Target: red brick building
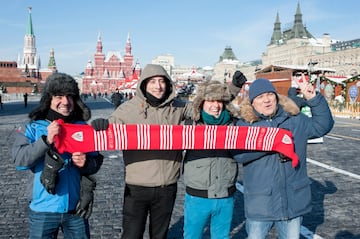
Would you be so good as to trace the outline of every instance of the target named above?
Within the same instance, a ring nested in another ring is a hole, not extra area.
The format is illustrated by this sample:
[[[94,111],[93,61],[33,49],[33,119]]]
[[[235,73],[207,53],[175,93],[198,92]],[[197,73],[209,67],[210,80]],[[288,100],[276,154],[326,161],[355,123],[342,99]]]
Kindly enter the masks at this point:
[[[141,73],[140,65],[136,62],[134,65],[134,57],[131,51],[131,44],[129,34],[127,38],[125,50],[125,55],[122,57],[119,52],[108,52],[106,56],[103,52],[103,48],[101,36],[99,35],[94,56],[94,62],[90,61],[87,64],[82,83],[82,93],[89,94],[103,94],[107,93],[111,94],[117,87],[121,90],[126,90],[129,85],[132,85],[136,83]]]

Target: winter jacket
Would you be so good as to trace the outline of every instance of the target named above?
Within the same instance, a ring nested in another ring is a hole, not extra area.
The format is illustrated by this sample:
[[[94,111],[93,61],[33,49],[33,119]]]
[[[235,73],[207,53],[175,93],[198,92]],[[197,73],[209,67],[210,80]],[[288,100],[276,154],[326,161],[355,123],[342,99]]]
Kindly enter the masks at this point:
[[[243,163],[243,171],[245,214],[246,218],[257,220],[283,220],[295,218],[311,211],[311,195],[310,180],[307,175],[306,155],[307,153],[307,140],[313,138],[321,137],[328,133],[332,128],[334,123],[331,112],[325,99],[319,92],[315,97],[306,102],[311,109],[312,117],[309,117],[301,113],[297,114],[299,110],[292,101],[279,95],[279,100],[282,101],[282,105],[278,104],[278,108],[275,115],[271,117],[266,117],[254,111],[249,99],[244,100],[240,106],[240,115],[241,119],[236,124],[240,126],[257,126],[274,127],[287,129],[292,132],[295,146],[295,150],[300,160],[299,164],[295,169],[291,165],[291,161],[283,162],[279,160],[280,154],[273,152],[267,153],[263,153],[263,156],[256,160],[247,160],[247,153],[238,154],[235,157],[238,162]]]
[[[186,186],[186,192],[191,195],[206,198],[222,198],[230,196],[236,191],[235,183],[236,183],[238,172],[238,167],[237,162],[233,159],[229,150],[187,150],[184,162],[184,182]]]
[[[135,96],[130,100],[122,104],[109,116],[109,123],[128,124],[152,124],[175,125],[181,124],[183,120],[191,116],[191,106],[187,103],[181,101],[176,98],[175,86],[166,71],[156,65],[149,64],[143,71],[140,79],[138,83]],[[182,158],[182,151],[164,150],[131,150],[123,152],[123,156],[126,167],[125,180],[127,184],[149,187],[162,186],[169,185],[177,182],[179,176],[180,166]],[[145,80],[154,76],[163,76],[167,79],[169,86],[169,95],[167,99],[158,106],[151,106],[147,101],[141,88],[142,84],[144,84]]]
[[[55,195],[49,194],[40,182],[40,178],[44,165],[44,156],[49,149],[49,145],[44,140],[43,136],[47,136],[47,128],[51,121],[41,120],[37,120],[31,122],[24,127],[18,130],[12,150],[12,157],[18,170],[31,170],[31,180],[29,180],[30,198],[30,209],[37,212],[49,212],[66,213],[75,210],[80,194],[80,180],[81,174],[94,174],[99,170],[103,160],[103,156],[96,152],[88,153],[85,166],[80,169],[71,163],[71,154],[65,153],[61,155],[65,162],[63,168],[59,170],[58,180],[55,191]],[[74,122],[83,124],[86,122]]]

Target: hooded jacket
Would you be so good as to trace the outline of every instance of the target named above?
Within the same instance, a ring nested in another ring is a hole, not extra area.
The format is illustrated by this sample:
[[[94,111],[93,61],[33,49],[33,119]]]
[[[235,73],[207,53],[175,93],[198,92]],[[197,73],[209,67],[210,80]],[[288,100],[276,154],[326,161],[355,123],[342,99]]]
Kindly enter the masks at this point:
[[[243,171],[245,214],[246,218],[254,220],[285,220],[295,218],[311,211],[311,195],[310,180],[307,175],[306,157],[307,151],[307,140],[313,138],[321,137],[328,133],[332,128],[334,123],[331,112],[325,99],[321,94],[317,93],[315,97],[306,102],[311,109],[312,117],[309,117],[299,112],[298,107],[289,98],[278,95],[279,102],[276,113],[271,117],[266,117],[256,112],[253,108],[248,98],[241,103],[239,114],[241,118],[236,124],[240,126],[259,126],[283,128],[291,131],[293,135],[295,150],[299,158],[299,164],[296,168],[292,168],[290,161],[282,162],[278,153],[273,152],[265,153],[259,158],[255,160],[248,160],[247,153],[242,153],[235,156],[235,158],[238,162],[243,163]]]
[[[181,124],[182,121],[191,116],[191,105],[177,99],[174,85],[171,79],[165,70],[160,65],[149,64],[143,70],[139,81],[137,87],[135,96],[130,100],[122,104],[109,116],[109,123],[126,124],[152,124],[175,125]],[[169,185],[177,182],[179,175],[182,156],[182,151],[162,150],[142,150],[138,151],[134,150],[123,151],[123,156],[126,168],[125,178],[126,184],[149,187],[162,186]],[[164,102],[157,106],[152,106],[148,103],[143,91],[147,79],[156,76],[161,76],[165,77],[167,86],[167,97]]]

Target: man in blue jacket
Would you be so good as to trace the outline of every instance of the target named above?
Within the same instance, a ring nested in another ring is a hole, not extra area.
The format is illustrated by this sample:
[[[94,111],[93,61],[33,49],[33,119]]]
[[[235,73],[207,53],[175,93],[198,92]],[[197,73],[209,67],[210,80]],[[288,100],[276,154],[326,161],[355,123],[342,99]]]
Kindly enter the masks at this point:
[[[299,165],[294,169],[289,160],[275,152],[266,153],[262,152],[252,152],[262,156],[255,160],[249,161],[246,153],[240,153],[235,156],[238,162],[243,163],[244,202],[245,206],[246,228],[248,235],[248,239],[265,239],[272,226],[276,226],[279,239],[296,239],[300,237],[300,229],[303,215],[311,211],[311,195],[310,180],[307,175],[306,159],[308,139],[322,137],[332,129],[334,123],[331,112],[325,99],[320,93],[316,93],[313,86],[305,81],[298,83],[306,103],[311,108],[312,118],[300,113],[298,109],[293,109],[293,102],[279,104],[284,97],[277,94],[275,88],[269,80],[261,78],[256,80],[250,85],[248,98],[243,101],[240,106],[240,119],[237,123],[238,126],[261,126],[287,129],[292,132],[295,146],[295,151],[299,157]]]
[[[77,83],[71,76],[61,73],[55,73],[47,78],[43,91],[39,106],[29,113],[30,121],[22,128],[18,130],[12,150],[12,157],[18,170],[27,170],[31,171],[32,180],[29,180],[30,198],[30,239],[51,238],[57,238],[58,232],[61,227],[65,238],[86,239],[90,238],[88,219],[92,213],[93,194],[96,184],[93,174],[99,170],[103,160],[103,156],[97,152],[88,153],[76,152],[71,154],[66,152],[62,154],[57,153],[53,145],[60,130],[57,120],[62,120],[68,123],[85,124],[91,117],[90,110],[81,100]]]

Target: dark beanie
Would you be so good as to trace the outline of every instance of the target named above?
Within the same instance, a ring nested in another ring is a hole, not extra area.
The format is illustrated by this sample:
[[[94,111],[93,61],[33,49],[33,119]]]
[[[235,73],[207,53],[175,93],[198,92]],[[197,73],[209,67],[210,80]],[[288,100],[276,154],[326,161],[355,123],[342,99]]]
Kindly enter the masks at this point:
[[[263,78],[260,78],[251,83],[249,90],[249,94],[250,102],[253,102],[254,98],[264,93],[273,92],[271,93],[277,94],[275,89],[272,83],[267,79]]]

